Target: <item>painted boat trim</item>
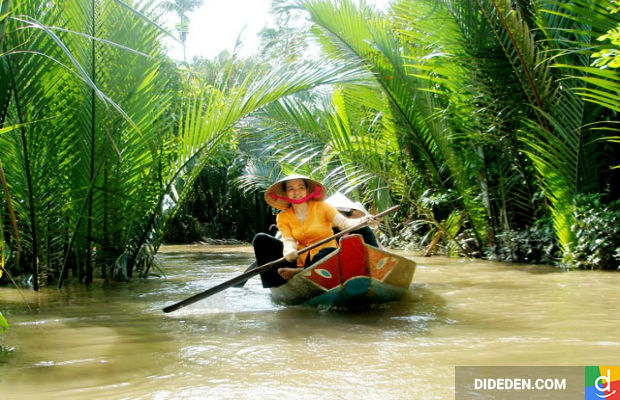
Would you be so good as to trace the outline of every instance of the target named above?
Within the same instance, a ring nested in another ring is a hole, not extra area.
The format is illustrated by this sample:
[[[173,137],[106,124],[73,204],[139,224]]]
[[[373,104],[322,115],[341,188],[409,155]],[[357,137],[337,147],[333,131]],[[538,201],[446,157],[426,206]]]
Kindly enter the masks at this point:
[[[408,289],[387,284],[375,279],[367,277],[356,277],[350,279],[343,285],[325,292],[300,304],[306,306],[340,306],[361,305],[377,303],[380,298],[380,302],[386,302],[399,300],[404,296]]]

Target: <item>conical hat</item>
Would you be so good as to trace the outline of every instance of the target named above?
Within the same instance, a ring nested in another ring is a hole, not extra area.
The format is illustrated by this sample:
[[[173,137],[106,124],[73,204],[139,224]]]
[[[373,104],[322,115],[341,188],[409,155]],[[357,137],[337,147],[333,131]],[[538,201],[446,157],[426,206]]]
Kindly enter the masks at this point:
[[[325,199],[325,202],[331,205],[335,208],[341,211],[345,212],[349,212],[352,210],[357,210],[365,214],[369,214],[368,212],[362,204],[358,202],[354,202],[341,193],[337,192]]]
[[[279,180],[270,186],[265,193],[265,201],[271,206],[277,209],[284,210],[290,206],[290,203],[278,197],[287,197],[284,188],[284,182],[295,179],[302,179],[306,181],[308,188],[307,193],[310,194],[314,192],[316,187],[320,187],[320,195],[316,200],[323,200],[326,198],[327,192],[324,186],[318,181],[302,175],[296,174],[291,174]],[[273,195],[279,196],[275,199]]]

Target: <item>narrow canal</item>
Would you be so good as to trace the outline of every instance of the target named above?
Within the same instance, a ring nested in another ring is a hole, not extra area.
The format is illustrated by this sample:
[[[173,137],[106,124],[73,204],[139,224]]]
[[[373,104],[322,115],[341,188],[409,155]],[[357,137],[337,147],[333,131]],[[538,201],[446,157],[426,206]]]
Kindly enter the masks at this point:
[[[29,313],[15,289],[0,287],[0,306],[10,326],[0,343],[13,351],[0,357],[0,399],[279,399],[454,399],[454,367],[461,365],[578,365],[618,365],[620,358],[620,274],[612,272],[561,272],[548,266],[528,266],[440,258],[421,258],[409,253],[399,253],[418,261],[418,269],[406,300],[362,311],[322,310],[274,305],[256,277],[242,289],[232,288],[172,314],[163,314],[161,308],[240,274],[253,260],[249,247],[205,246],[168,246],[158,254],[167,278],[107,284],[96,282],[89,289],[74,284],[60,291],[49,287],[38,293],[24,292],[33,311]]]

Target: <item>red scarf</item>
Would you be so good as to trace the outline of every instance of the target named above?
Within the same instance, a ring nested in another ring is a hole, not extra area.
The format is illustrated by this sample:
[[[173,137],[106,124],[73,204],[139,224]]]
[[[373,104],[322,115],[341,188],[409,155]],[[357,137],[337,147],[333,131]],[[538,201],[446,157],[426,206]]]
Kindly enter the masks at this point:
[[[311,199],[320,199],[321,195],[321,189],[323,189],[319,186],[316,186],[313,192],[310,194],[300,199],[294,200],[296,199],[291,199],[285,196],[280,196],[275,193],[270,193],[270,195],[273,199],[276,203],[279,199],[284,200],[287,202],[295,204],[301,204]]]

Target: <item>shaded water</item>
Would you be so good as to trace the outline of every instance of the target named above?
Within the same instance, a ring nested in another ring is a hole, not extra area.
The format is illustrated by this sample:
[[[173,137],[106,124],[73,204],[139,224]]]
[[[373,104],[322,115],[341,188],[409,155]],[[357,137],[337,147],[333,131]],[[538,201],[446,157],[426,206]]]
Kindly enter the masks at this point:
[[[600,272],[561,272],[546,266],[519,266],[477,261],[414,257],[418,268],[407,299],[364,311],[339,311],[276,306],[255,277],[242,289],[230,289],[171,314],[162,314],[161,308],[235,276],[252,262],[249,247],[204,246],[165,247],[159,255],[168,278],[108,284],[96,282],[88,289],[76,284],[59,291],[47,288],[40,293],[24,292],[34,312],[28,312],[15,289],[0,288],[0,307],[11,325],[1,343],[14,349],[9,356],[0,356],[0,399],[296,399],[454,399],[454,367],[460,365],[618,365],[620,360],[620,274]]]

